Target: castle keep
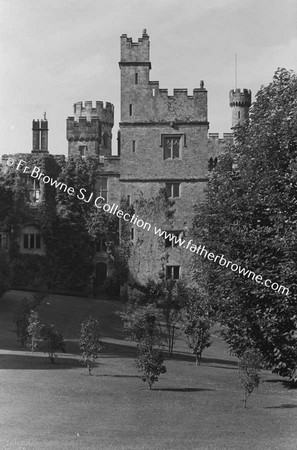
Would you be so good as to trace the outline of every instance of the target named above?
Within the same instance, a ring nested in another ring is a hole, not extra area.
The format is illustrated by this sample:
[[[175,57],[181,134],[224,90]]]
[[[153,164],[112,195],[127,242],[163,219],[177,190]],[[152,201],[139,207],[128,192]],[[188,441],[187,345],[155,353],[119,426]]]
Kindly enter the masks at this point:
[[[111,103],[80,101],[74,104],[73,115],[67,118],[66,136],[68,143],[68,156],[97,159],[99,167],[96,179],[96,193],[102,195],[109,204],[115,203],[119,205],[125,200],[127,205],[133,205],[135,212],[145,222],[149,219],[143,216],[145,210],[139,207],[140,201],[144,202],[156,197],[161,189],[173,203],[174,212],[168,221],[161,213],[149,218],[152,226],[160,227],[177,236],[186,236],[194,216],[194,208],[203,198],[209,174],[216,164],[218,157],[233,140],[233,133],[224,133],[222,140],[217,133],[208,133],[209,128],[207,98],[207,91],[203,81],[190,93],[184,88],[175,88],[172,95],[168,95],[168,90],[160,86],[158,81],[150,81],[150,41],[147,33],[144,29],[142,35],[136,43],[124,33],[121,37],[121,49],[119,66],[121,81],[121,110],[118,137],[118,156],[112,155],[112,131],[114,123],[114,108]],[[132,224],[130,229],[131,245],[129,268],[131,275],[136,282],[145,283],[149,277],[154,277],[163,269],[168,277],[176,279],[182,276],[190,255],[188,251]],[[229,101],[232,112],[232,127],[248,119],[248,113],[251,102],[251,92],[247,89],[230,90]],[[95,284],[100,287],[112,272],[103,236],[102,243],[98,245],[93,259]],[[32,154],[44,155],[48,153],[48,124],[45,117],[40,121],[33,121],[33,143]]]

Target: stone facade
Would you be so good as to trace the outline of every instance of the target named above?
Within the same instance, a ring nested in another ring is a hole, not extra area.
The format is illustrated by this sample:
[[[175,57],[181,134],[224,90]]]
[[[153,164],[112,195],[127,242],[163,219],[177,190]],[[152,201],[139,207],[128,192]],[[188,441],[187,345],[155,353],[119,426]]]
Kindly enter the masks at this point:
[[[97,176],[96,193],[104,196],[107,203],[120,205],[123,200],[127,200],[127,205],[133,205],[135,214],[145,222],[149,222],[151,226],[150,230],[128,224],[131,238],[129,267],[131,278],[140,283],[145,283],[149,277],[156,277],[161,270],[165,270],[168,275],[176,279],[185,273],[190,255],[189,250],[166,243],[164,237],[157,237],[154,232],[154,227],[186,237],[195,213],[195,207],[202,201],[210,172],[215,167],[218,158],[233,141],[233,133],[224,133],[222,140],[217,133],[208,133],[209,124],[208,119],[207,91],[202,80],[190,95],[186,89],[174,89],[172,96],[168,94],[168,90],[160,87],[158,81],[150,81],[150,41],[147,33],[144,29],[142,36],[136,43],[124,33],[121,37],[120,73],[121,79],[121,111],[120,128],[118,134],[118,156],[112,155],[112,131],[114,123],[114,108],[111,103],[80,101],[74,104],[73,116],[67,118],[66,136],[68,143],[68,156],[92,157],[99,160],[100,169]],[[251,91],[237,89],[230,91],[229,97],[232,110],[232,128],[248,118],[248,111],[251,104]],[[48,123],[44,115],[44,120],[33,121],[33,145],[32,154],[44,155],[48,154]],[[96,286],[102,283],[111,270],[103,236],[94,258],[94,277]],[[173,214],[166,216],[166,211],[152,207],[150,200],[158,197],[161,189],[172,203]],[[41,236],[39,252],[44,253]],[[123,230],[124,222],[119,224],[119,230]],[[23,253],[32,251],[21,247]],[[28,234],[35,235],[31,230]]]

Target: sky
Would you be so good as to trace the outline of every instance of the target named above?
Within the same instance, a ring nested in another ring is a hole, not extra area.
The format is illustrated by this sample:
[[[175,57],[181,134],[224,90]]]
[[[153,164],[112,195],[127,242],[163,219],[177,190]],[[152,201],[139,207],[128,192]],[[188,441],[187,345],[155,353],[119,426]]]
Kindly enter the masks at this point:
[[[67,154],[66,118],[73,115],[73,104],[78,101],[109,101],[115,105],[115,124],[112,135],[117,135],[119,118],[120,88],[120,35],[125,34],[137,41],[145,27],[150,37],[152,70],[149,79],[160,82],[160,88],[168,88],[170,94],[174,88],[188,88],[189,94],[204,80],[208,95],[208,116],[210,123],[210,132],[230,132],[231,112],[228,101],[229,91],[235,87],[235,53],[238,61],[237,87],[252,89],[253,97],[262,84],[267,86],[278,66],[297,71],[297,0],[0,0],[0,128],[1,132],[0,156],[5,153],[30,152],[32,148],[32,119],[41,119],[45,110],[49,123],[49,151],[54,154]]]

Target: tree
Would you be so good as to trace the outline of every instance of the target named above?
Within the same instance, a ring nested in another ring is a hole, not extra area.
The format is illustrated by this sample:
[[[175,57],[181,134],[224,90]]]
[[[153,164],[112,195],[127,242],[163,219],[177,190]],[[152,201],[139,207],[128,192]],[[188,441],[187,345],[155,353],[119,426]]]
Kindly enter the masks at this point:
[[[7,253],[5,252],[0,251],[0,297],[8,290],[10,289],[12,276],[11,266],[9,257]]]
[[[158,349],[154,349],[147,346],[143,345],[138,348],[139,353],[135,362],[135,366],[142,374],[141,378],[143,382],[147,382],[150,390],[151,390],[154,383],[158,381],[160,374],[166,373],[166,368],[163,364],[164,360],[164,356],[162,351]]]
[[[32,353],[37,347],[37,340],[40,339],[42,329],[44,325],[41,323],[39,315],[37,311],[32,310],[28,318],[28,325],[27,330],[28,334],[31,339],[31,343],[30,345]]]
[[[21,346],[21,347],[25,347],[29,338],[28,328],[29,324],[29,319],[32,309],[32,304],[25,296],[15,311],[14,320],[16,325],[16,329],[17,339]]]
[[[58,350],[65,352],[64,342],[64,338],[62,334],[56,329],[54,325],[50,324],[45,324],[42,326],[41,333],[41,338],[43,339],[45,348],[44,352],[47,352],[49,357],[52,364],[54,364],[55,360],[55,356],[56,358]]]
[[[202,290],[189,287],[187,290],[188,292],[187,299],[183,321],[184,323],[183,330],[186,337],[188,346],[192,351],[196,358],[196,365],[200,365],[203,351],[211,345],[211,337],[210,330],[212,322],[211,319],[211,313],[209,305],[207,304],[206,295]]]
[[[98,359],[100,352],[103,348],[100,336],[100,325],[97,319],[91,316],[81,324],[81,330],[79,342],[79,346],[81,351],[82,356],[81,361],[88,369],[89,376],[91,372],[94,368],[96,359]]]
[[[238,368],[238,372],[241,384],[244,390],[243,407],[246,408],[248,398],[254,390],[254,389],[258,388],[261,381],[259,374],[261,367],[261,357],[258,352],[256,352],[253,350],[246,350],[241,356],[239,360]]]
[[[158,381],[160,373],[166,373],[166,368],[163,364],[164,359],[162,351],[163,341],[162,333],[159,322],[159,311],[152,305],[138,306],[128,305],[123,312],[118,313],[124,322],[124,331],[126,331],[130,339],[137,343],[137,349],[138,353],[135,362],[135,367],[142,373],[141,377],[143,381],[148,383],[150,390],[153,384]]]
[[[163,273],[161,273],[158,280],[149,279],[147,284],[146,301],[154,304],[160,311],[165,322],[168,350],[168,356],[172,358],[174,345],[178,335],[179,326],[182,318],[182,312],[185,305],[185,290],[184,283],[181,281],[166,279]]]
[[[208,250],[230,261],[239,267],[251,270],[255,274],[248,278],[214,262],[208,263],[209,289],[221,323],[226,326],[225,338],[234,352],[238,355],[251,348],[259,349],[268,367],[281,375],[294,378],[297,361],[297,340],[296,335],[297,319],[297,239],[296,230],[297,208],[297,81],[296,74],[280,68],[269,85],[261,88],[252,107],[249,122],[235,128],[235,144],[220,158],[217,166],[210,178],[205,204],[200,207],[195,219],[194,231],[197,241],[202,242]],[[272,288],[268,288],[261,282],[254,281],[258,275],[271,282]],[[288,292],[283,289],[277,286],[288,288]]]

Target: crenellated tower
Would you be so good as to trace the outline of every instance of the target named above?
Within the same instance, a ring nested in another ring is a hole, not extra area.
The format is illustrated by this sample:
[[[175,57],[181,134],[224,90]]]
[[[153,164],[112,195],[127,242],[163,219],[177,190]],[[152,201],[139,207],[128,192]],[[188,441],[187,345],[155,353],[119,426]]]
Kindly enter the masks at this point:
[[[102,101],[97,101],[94,107],[91,101],[83,102],[78,102],[74,104],[74,116],[67,118],[67,129],[68,151],[68,155],[81,155],[82,157],[89,156],[111,156],[112,148],[112,130],[114,123],[114,106],[108,102],[104,105]]]
[[[251,91],[247,89],[243,89],[243,92],[239,88],[230,91],[229,96],[229,103],[232,110],[232,128],[239,124],[241,124],[249,118],[249,109],[251,105]]]

